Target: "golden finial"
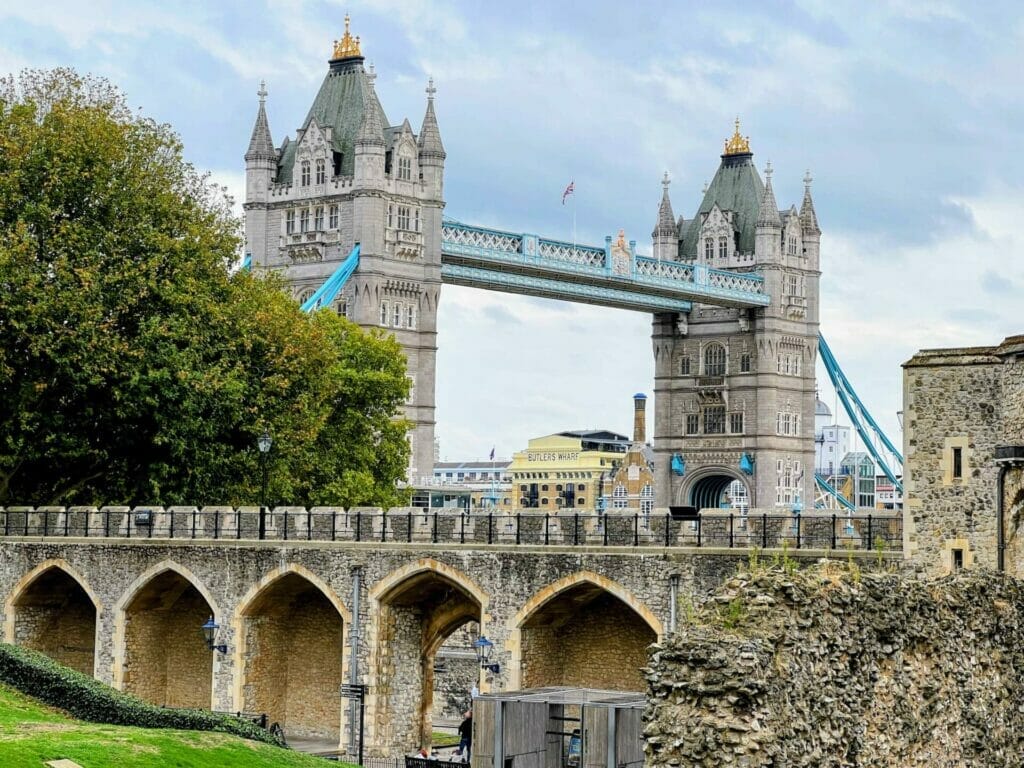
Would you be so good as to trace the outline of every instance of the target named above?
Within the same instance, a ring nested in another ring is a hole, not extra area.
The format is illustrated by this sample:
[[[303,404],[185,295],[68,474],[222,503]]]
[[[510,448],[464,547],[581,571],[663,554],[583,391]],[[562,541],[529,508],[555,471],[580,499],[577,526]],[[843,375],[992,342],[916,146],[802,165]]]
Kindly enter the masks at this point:
[[[345,16],[345,32],[341,40],[334,40],[333,57],[335,60],[361,56],[359,35],[354,37],[350,34],[350,18],[347,13]]]
[[[749,137],[745,137],[741,136],[739,131],[740,123],[738,116],[735,121],[735,129],[733,137],[725,142],[724,155],[733,155],[750,153],[750,148]]]

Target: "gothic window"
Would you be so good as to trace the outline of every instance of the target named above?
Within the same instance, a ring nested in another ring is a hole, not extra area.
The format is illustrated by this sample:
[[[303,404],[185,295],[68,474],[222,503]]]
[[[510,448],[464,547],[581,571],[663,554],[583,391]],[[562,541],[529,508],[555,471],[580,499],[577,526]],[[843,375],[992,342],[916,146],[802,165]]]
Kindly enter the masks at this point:
[[[304,209],[300,211],[300,231],[303,233],[307,232],[309,228],[309,213],[308,209]]]
[[[324,159],[316,159],[316,184],[320,185],[325,183],[326,179],[326,168]]]
[[[302,161],[301,166],[301,185],[305,187],[310,184],[310,165],[309,161]]]
[[[705,246],[704,251],[705,259],[709,261],[713,258],[714,250],[714,239],[708,236],[705,240]]]
[[[792,374],[795,376],[801,376],[801,355],[795,355],[793,359],[792,370]]]
[[[402,305],[395,301],[393,308],[393,327],[400,328],[402,324]]]
[[[704,409],[704,434],[725,434],[725,406],[709,406]]]
[[[416,325],[416,305],[409,305],[406,318],[407,322],[407,328],[411,329],[415,329]]]
[[[798,279],[797,275],[789,275],[789,295],[794,296],[799,296],[798,285]]]
[[[301,291],[298,297],[298,301],[300,306],[306,303],[312,296],[315,289],[309,288]]]
[[[726,259],[728,251],[727,238],[723,237],[719,237],[718,242],[718,254],[720,259]]]
[[[399,157],[398,166],[398,178],[402,180],[411,180],[411,158],[407,157]]]
[[[388,204],[387,223],[387,227],[391,229],[394,225],[394,208],[393,204]]]
[[[690,435],[699,433],[699,414],[688,414],[686,417],[686,434]]]
[[[294,233],[295,229],[295,210],[288,210],[285,215],[286,233],[289,235]]]
[[[408,230],[410,221],[410,208],[406,206],[398,206],[398,223],[397,225],[399,230]]]
[[[380,326],[386,326],[388,321],[388,314],[389,306],[387,301],[382,301],[380,307]]]
[[[691,364],[689,356],[683,356],[680,360],[680,375],[685,376],[690,375],[691,369]]]
[[[710,377],[724,376],[726,372],[726,352],[723,345],[716,343],[712,343],[707,346],[704,353],[704,375]]]
[[[741,372],[745,373],[750,372],[751,368],[751,358],[749,353],[742,353],[740,360],[740,368]]]
[[[419,232],[420,230],[420,208],[415,208],[414,211],[414,231]]]
[[[788,254],[793,256],[797,255],[797,241],[795,236],[789,236],[787,240],[787,250]]]
[[[331,205],[329,209],[329,229],[333,230],[338,228],[339,219],[338,214],[338,205]]]
[[[322,231],[324,222],[324,210],[322,206],[315,207],[314,216],[314,231]]]
[[[735,434],[743,434],[743,426],[744,416],[742,412],[738,413],[730,413],[730,433]]]
[[[640,504],[641,511],[645,516],[649,516],[653,512],[654,502],[654,492],[653,487],[649,482],[642,487],[640,494],[641,499]]]

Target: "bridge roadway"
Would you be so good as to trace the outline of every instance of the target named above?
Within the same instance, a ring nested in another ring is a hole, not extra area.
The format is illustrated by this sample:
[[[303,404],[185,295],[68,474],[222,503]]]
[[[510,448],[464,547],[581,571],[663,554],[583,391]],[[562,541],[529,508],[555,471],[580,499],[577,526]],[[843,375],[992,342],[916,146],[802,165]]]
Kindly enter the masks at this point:
[[[615,253],[609,236],[604,248],[543,238],[532,234],[514,233],[478,227],[447,220],[442,225],[442,281],[451,284],[648,312],[689,312],[693,302],[744,308],[768,306],[771,298],[765,293],[763,277],[755,273],[713,269],[701,264],[662,260],[636,255],[634,242]]]
[[[317,515],[291,508],[288,541],[283,508],[272,511],[266,522],[267,540],[256,540],[256,508],[16,509],[0,510],[0,593],[4,600],[4,640],[33,647],[102,680],[158,704],[266,713],[292,736],[345,743],[348,711],[337,691],[352,675],[367,685],[367,745],[372,755],[410,752],[430,737],[435,653],[450,634],[465,624],[494,641],[493,661],[502,666],[495,680],[481,679],[481,690],[565,684],[642,691],[647,646],[672,628],[679,599],[699,600],[748,558],[743,549],[679,547],[693,532],[688,521],[669,532],[673,545],[665,548],[656,518],[642,536],[646,546],[632,546],[637,518],[624,514],[613,541],[623,537],[631,545],[599,545],[610,537],[591,520],[583,520],[584,537],[573,546],[564,523],[556,538],[520,532],[532,544],[483,543],[483,517],[471,518],[468,538],[454,521],[463,515],[435,517],[395,509],[390,515],[337,510]],[[221,625],[216,642],[228,646],[225,654],[208,650],[198,628],[211,615]],[[355,541],[354,530],[362,519],[369,541]],[[825,549],[804,549],[799,557],[821,558]],[[772,533],[792,528],[772,521]],[[867,547],[851,556],[874,558]],[[489,522],[507,531],[507,519]],[[721,522],[714,543],[723,543]]]

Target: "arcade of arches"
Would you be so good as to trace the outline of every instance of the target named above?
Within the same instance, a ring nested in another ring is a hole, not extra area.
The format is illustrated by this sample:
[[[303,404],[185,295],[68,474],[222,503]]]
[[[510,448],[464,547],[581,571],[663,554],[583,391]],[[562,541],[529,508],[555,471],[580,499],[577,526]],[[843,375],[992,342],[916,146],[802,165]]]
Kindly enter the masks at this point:
[[[207,647],[200,627],[214,612],[207,600],[185,576],[175,570],[164,570],[143,584],[124,608],[124,658],[121,678],[124,690],[160,706],[210,708],[212,699],[212,675],[213,655]]]
[[[91,676],[94,670],[95,643],[97,610],[94,603],[78,581],[63,569],[53,566],[38,574],[13,601],[14,643],[42,652],[63,664]]]
[[[647,665],[647,647],[657,640],[656,631],[630,606],[597,584],[582,581],[556,594],[530,614],[521,625],[521,687],[571,686],[630,691],[643,691],[646,685],[641,669]]]
[[[482,607],[473,590],[456,579],[434,570],[422,570],[408,576],[378,597],[377,653],[376,680],[379,705],[377,711],[378,742],[397,744],[410,751],[430,742],[434,716],[435,662],[439,651],[447,638],[464,625],[481,622]]]
[[[245,711],[267,713],[270,721],[281,724],[287,735],[339,741],[341,734],[341,704],[339,688],[343,680],[344,618],[319,587],[301,575],[290,571],[267,585],[241,610],[242,688],[242,706]]]

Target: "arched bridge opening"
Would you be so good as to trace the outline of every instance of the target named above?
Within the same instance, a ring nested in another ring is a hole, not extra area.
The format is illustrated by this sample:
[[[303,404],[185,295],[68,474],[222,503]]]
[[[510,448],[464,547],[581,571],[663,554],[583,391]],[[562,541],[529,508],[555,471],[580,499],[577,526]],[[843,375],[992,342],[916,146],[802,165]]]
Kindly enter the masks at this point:
[[[72,575],[60,567],[52,566],[37,574],[14,598],[11,605],[14,643],[43,653],[60,663],[91,676],[94,672],[97,608],[82,584]]]
[[[688,504],[698,509],[740,508],[747,505],[747,493],[745,484],[732,475],[722,473],[707,475],[695,481],[690,490]]]

